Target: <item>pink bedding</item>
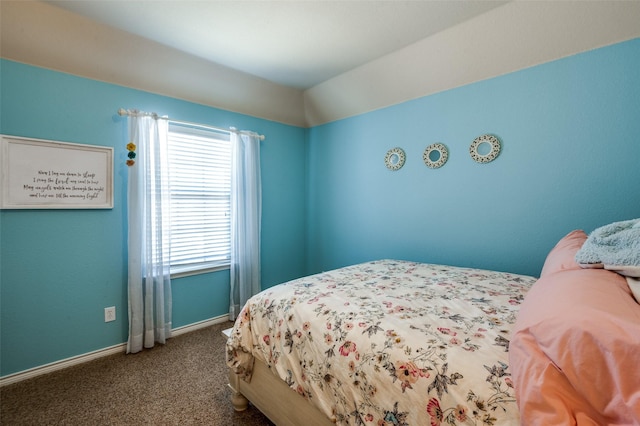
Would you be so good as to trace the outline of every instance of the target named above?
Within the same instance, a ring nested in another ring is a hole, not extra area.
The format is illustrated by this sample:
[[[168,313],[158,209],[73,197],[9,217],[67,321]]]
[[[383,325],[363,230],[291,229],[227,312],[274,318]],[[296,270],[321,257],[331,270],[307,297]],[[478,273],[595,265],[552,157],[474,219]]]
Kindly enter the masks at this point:
[[[603,269],[581,269],[573,258],[587,236],[581,231],[574,231],[561,240],[548,257],[540,278],[525,297],[511,339],[509,357],[522,425],[640,425],[640,306],[633,297],[624,277]]]

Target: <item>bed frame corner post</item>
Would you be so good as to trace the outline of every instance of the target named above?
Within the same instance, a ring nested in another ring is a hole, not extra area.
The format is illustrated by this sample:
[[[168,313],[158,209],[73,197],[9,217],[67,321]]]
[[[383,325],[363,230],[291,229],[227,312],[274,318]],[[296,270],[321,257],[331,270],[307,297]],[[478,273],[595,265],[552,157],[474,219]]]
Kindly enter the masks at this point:
[[[240,389],[239,382],[240,379],[238,375],[229,370],[229,383],[228,385],[232,392],[231,401],[235,411],[240,412],[246,410],[248,407],[249,403],[248,399],[238,390]]]

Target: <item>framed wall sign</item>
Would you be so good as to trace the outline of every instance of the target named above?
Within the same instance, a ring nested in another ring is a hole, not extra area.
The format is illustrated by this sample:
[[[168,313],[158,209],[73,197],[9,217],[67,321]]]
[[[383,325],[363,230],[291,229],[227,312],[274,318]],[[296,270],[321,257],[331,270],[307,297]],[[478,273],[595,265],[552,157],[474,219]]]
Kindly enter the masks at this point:
[[[113,208],[113,148],[90,145],[42,140],[2,135],[0,149],[1,178],[0,193],[0,208],[5,209],[104,209]]]

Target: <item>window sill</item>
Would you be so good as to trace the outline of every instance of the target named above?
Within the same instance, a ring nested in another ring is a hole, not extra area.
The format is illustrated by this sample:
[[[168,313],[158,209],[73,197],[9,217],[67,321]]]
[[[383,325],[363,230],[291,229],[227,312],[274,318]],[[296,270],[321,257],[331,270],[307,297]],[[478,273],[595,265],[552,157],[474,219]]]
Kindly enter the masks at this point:
[[[212,267],[193,269],[184,269],[176,271],[171,273],[171,279],[175,279],[185,277],[210,273],[219,271],[224,270],[230,270],[230,264],[221,265]]]

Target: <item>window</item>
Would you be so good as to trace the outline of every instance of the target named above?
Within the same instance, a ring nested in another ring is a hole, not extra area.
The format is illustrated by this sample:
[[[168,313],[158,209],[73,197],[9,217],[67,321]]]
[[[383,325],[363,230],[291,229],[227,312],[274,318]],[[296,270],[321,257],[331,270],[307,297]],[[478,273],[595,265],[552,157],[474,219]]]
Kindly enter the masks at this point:
[[[230,202],[231,180],[231,144],[229,134],[205,128],[184,125],[170,122],[169,127],[168,145],[171,216],[171,253],[170,264],[172,276],[181,276],[229,267],[230,262]]]

